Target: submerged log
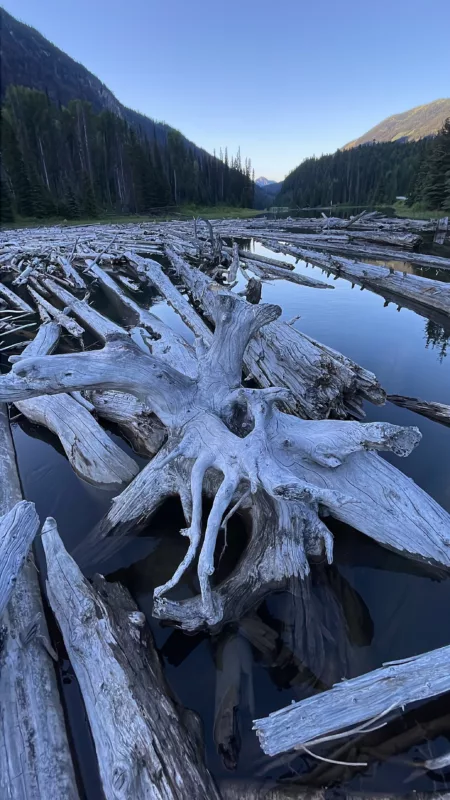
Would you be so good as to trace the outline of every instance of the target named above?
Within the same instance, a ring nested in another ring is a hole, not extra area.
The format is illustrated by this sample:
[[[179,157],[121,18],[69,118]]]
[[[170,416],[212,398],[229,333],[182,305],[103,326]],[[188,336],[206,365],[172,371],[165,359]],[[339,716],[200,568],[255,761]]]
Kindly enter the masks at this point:
[[[0,668],[0,796],[9,800],[41,800],[47,798],[79,799],[54,667],[50,655],[43,647],[39,636],[29,637],[30,628],[39,626],[41,636],[48,639],[48,634],[33,555],[29,554],[19,574],[7,607],[1,620]],[[0,447],[2,470],[2,480],[0,484],[0,512],[6,514],[14,505],[22,500],[6,406],[0,406]]]
[[[450,690],[450,645],[433,651],[396,662],[388,663],[379,669],[356,678],[336,684],[331,690],[308,698],[276,712],[265,718],[255,720],[254,726],[264,752],[271,756],[292,750],[307,750],[324,741],[348,737],[372,726],[369,722],[385,717],[395,709],[404,708],[407,704],[439,695]]]
[[[70,659],[79,683],[94,740],[103,788],[106,800],[115,800],[120,797],[136,800],[187,800],[219,800],[219,794],[201,758],[192,735],[183,724],[180,712],[170,698],[156,651],[143,614],[139,612],[127,590],[119,584],[108,583],[99,575],[93,588],[66,551],[59,536],[54,520],[48,519],[44,526],[42,539],[47,562],[47,588],[49,601],[59,624]]]
[[[397,395],[388,395],[387,399],[391,402],[401,407],[406,408],[428,418],[446,425],[450,425],[450,406],[440,403],[424,401],[420,399]]]
[[[36,513],[34,503],[20,501],[7,513],[0,518],[0,622],[16,582],[17,576],[23,565],[34,538],[39,528],[39,519]]]

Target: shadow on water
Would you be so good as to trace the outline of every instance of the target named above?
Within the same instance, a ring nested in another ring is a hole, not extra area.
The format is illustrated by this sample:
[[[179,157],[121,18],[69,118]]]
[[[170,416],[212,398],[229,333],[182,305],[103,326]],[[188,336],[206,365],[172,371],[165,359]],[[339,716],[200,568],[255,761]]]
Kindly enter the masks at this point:
[[[182,704],[197,711],[203,720],[207,763],[218,781],[231,777],[314,785],[336,785],[347,791],[406,793],[449,789],[444,774],[418,772],[413,763],[439,755],[448,747],[447,735],[450,728],[450,696],[413,707],[386,727],[351,744],[342,755],[343,760],[368,762],[368,768],[353,769],[318,763],[305,754],[271,760],[264,756],[252,728],[252,720],[332,685],[336,681],[379,667],[384,661],[402,658],[450,643],[450,622],[445,611],[450,605],[450,580],[443,572],[416,564],[384,549],[342,523],[328,522],[336,540],[334,565],[314,564],[309,580],[273,592],[241,622],[227,625],[219,634],[189,636],[152,618],[152,589],[168,579],[186,552],[186,540],[178,532],[185,524],[178,501],[166,502],[143,530],[132,529],[110,559],[100,556],[86,567],[86,575],[98,570],[126,584],[150,623],[170,686]],[[400,312],[371,291],[352,290],[350,283],[338,278],[331,293],[274,280],[263,284],[263,301],[281,304],[286,321],[300,314],[298,329],[340,351],[377,374],[386,391],[449,403],[450,374],[446,353],[450,328],[403,308]],[[107,512],[114,493],[90,486],[73,473],[54,435],[21,419],[12,426],[25,497],[35,502],[41,518],[55,516],[68,552],[81,552],[83,540]],[[450,429],[390,404],[378,408],[366,403],[367,420],[386,420],[396,424],[417,425],[424,436],[420,445],[407,460],[387,457],[450,511]],[[59,677],[87,800],[100,798],[94,755],[79,690],[59,636]],[[247,665],[241,705],[236,714],[236,737],[228,749],[213,739],[219,675],[225,672],[225,683],[235,680],[235,663],[226,661],[227,642],[238,636],[241,656]],[[244,522],[237,516],[230,521],[228,545],[215,577],[222,579],[235,567],[248,539]],[[168,306],[147,292],[138,299],[153,306],[151,310],[185,335],[185,326]],[[196,573],[191,570],[173,596],[188,597],[198,592]],[[295,270],[303,274],[322,273],[299,261]],[[109,433],[129,454],[134,455],[113,427]],[[113,310],[98,295],[104,311],[115,318]],[[45,578],[45,566],[40,558],[41,580]],[[133,456],[142,468],[146,461]],[[255,251],[268,254],[259,244]]]

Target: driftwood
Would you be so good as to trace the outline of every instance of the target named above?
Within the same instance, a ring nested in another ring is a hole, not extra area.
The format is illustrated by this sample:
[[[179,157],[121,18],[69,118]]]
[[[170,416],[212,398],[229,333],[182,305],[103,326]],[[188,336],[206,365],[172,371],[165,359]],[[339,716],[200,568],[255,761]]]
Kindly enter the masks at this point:
[[[240,735],[238,725],[238,710],[244,706],[244,699],[251,714],[254,709],[254,704],[252,680],[252,655],[249,642],[238,633],[225,634],[218,644],[215,656],[216,670],[216,687],[214,725],[214,741],[225,766],[229,769],[236,769],[240,750]]]
[[[251,277],[248,282],[244,293],[247,301],[253,304],[257,304],[260,302],[262,294],[262,285],[261,281],[257,278]]]
[[[434,237],[434,243],[439,245],[443,245],[448,231],[449,217],[445,217],[440,219],[439,219],[436,227],[436,231]]]
[[[28,304],[20,297],[14,292],[2,283],[0,281],[0,297],[7,301],[7,303],[15,309],[19,309],[25,312],[34,313],[34,309]]]
[[[450,646],[386,665],[379,669],[356,678],[336,684],[330,691],[315,695],[256,721],[254,725],[264,752],[271,756],[292,750],[308,752],[322,742],[349,737],[365,728],[369,729],[395,709],[402,708],[407,704],[442,694],[450,690]]]
[[[81,338],[84,333],[84,329],[74,320],[69,317],[66,313],[61,311],[55,307],[47,300],[35,291],[35,290],[28,287],[28,291],[36,303],[41,320],[45,323],[51,320],[53,320],[66,330],[68,333],[77,338]]]
[[[386,398],[391,402],[401,407],[406,408],[428,418],[446,425],[450,425],[450,406],[440,403],[424,401],[419,399],[397,395],[390,395]]]
[[[214,293],[214,332],[209,347],[199,342],[195,379],[157,356],[147,354],[125,334],[112,336],[102,350],[19,360],[0,382],[0,400],[49,394],[93,388],[131,392],[156,415],[169,432],[168,444],[118,498],[97,539],[113,529],[117,539],[119,518],[122,533],[131,522],[147,518],[169,496],[180,495],[188,526],[184,532],[190,543],[185,557],[170,581],[155,590],[155,614],[174,621],[191,630],[220,624],[224,618],[247,607],[270,586],[292,576],[305,577],[309,572],[309,558],[332,557],[332,536],[320,517],[329,513],[387,546],[426,561],[450,565],[450,517],[409,479],[370,450],[390,450],[406,456],[421,438],[417,429],[404,429],[385,423],[360,424],[355,422],[321,421],[306,422],[277,410],[274,404],[290,400],[285,389],[252,390],[240,388],[243,354],[250,339],[280,314],[278,306],[253,306],[222,290]],[[250,543],[236,571],[221,586],[213,587],[210,578],[214,571],[214,552],[219,531],[232,511],[247,503],[253,526]],[[197,569],[202,593],[192,600],[176,602],[166,597],[200,551]],[[214,498],[202,543],[202,491],[207,482]]]
[[[45,798],[64,798],[68,800],[78,800],[78,795],[54,667],[50,655],[42,645],[42,639],[49,639],[33,556],[29,554],[19,574],[7,608],[1,620],[0,673],[0,796],[9,800],[41,800]],[[2,480],[0,484],[0,512],[5,514],[22,500],[6,407],[0,406],[0,447],[2,470]],[[31,630],[40,630],[40,635],[32,636]]]
[[[293,397],[290,408],[303,417],[311,419],[321,419],[329,417],[346,418],[350,415],[358,419],[363,418],[362,399],[368,399],[377,404],[384,404],[385,394],[374,375],[330,348],[304,335],[292,326],[282,322],[274,322],[263,328],[260,335],[252,338],[244,355],[244,364],[248,372],[262,387],[281,386],[291,390]],[[188,287],[194,298],[199,301],[210,319],[213,315],[214,299],[218,290],[224,290],[203,273],[193,268],[171,248],[167,248],[167,253],[172,265]]]
[[[145,457],[151,457],[155,455],[165,441],[166,433],[164,426],[150,410],[146,409],[145,404],[129,393],[110,391],[96,392],[98,391],[88,392],[88,397],[99,417],[118,425],[127,440],[138,454]]]
[[[129,483],[138,471],[137,465],[121,448],[117,446],[96,421],[85,407],[68,394],[60,394],[53,397],[44,395],[14,403],[16,407],[31,422],[45,426],[58,437],[69,461],[75,472],[92,484],[107,487],[119,487],[125,483]],[[42,356],[53,350],[59,338],[59,326],[55,323],[46,323],[42,327],[35,340],[26,347],[19,360],[32,356]]]
[[[296,248],[295,254],[306,261],[319,266],[353,283],[368,287],[382,295],[388,294],[406,301],[405,306],[409,301],[423,309],[422,313],[426,316],[427,309],[436,310],[446,317],[450,316],[450,288],[449,284],[375,265],[357,262],[341,257],[322,254],[313,250]]]
[[[23,565],[34,538],[39,528],[39,520],[35,510],[34,503],[28,503],[20,500],[10,511],[0,518],[0,622],[16,582],[17,576]]]
[[[120,797],[136,800],[168,800],[172,798],[200,800],[219,800],[219,795],[198,751],[195,739],[182,721],[180,712],[168,695],[168,691],[145,617],[137,608],[128,592],[119,584],[108,583],[100,576],[96,577],[95,588],[90,585],[63,546],[53,519],[47,519],[43,529],[42,539],[47,562],[47,590],[50,604],[59,624],[69,656],[80,686],[95,745],[103,788],[106,800],[115,800]]]

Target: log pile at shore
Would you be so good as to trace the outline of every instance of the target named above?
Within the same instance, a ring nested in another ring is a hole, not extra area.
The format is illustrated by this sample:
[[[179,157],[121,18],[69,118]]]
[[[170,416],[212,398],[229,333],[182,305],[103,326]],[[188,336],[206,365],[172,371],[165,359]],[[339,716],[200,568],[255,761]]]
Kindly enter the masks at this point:
[[[399,261],[426,254],[411,252],[435,225],[360,215],[353,220],[275,221],[204,221],[68,227],[4,232],[0,237],[0,348],[6,360],[0,382],[0,444],[3,457],[0,517],[0,790],[11,800],[80,797],[52,660],[58,657],[46,625],[32,545],[40,526],[46,562],[46,599],[57,622],[80,687],[95,748],[105,798],[207,798],[260,796],[258,787],[216,786],[205,764],[197,719],[179,706],[167,687],[147,621],[126,589],[97,575],[91,583],[80,571],[94,553],[105,560],[120,550],[127,535],[140,533],[167,498],[179,497],[184,512],[187,551],[171,577],[154,590],[153,616],[190,633],[220,634],[228,623],[218,656],[232,664],[233,687],[217,682],[214,738],[223,757],[233,764],[235,741],[233,710],[241,700],[240,681],[247,668],[249,642],[268,652],[271,637],[255,628],[252,609],[274,589],[292,592],[306,621],[301,645],[293,636],[291,659],[300,657],[322,676],[326,668],[327,634],[310,592],[311,564],[332,565],[334,540],[326,519],[331,516],[409,559],[450,568],[450,515],[377,451],[405,457],[420,443],[421,431],[384,422],[364,423],[364,400],[382,406],[387,395],[374,374],[280,318],[281,308],[260,302],[262,284],[275,279],[295,282],[306,292],[334,288],[326,281],[301,275],[277,254],[286,253],[430,315],[450,316],[450,291],[446,283],[337,255],[350,246],[370,258],[390,260],[393,246]],[[448,647],[349,681],[254,723],[267,754],[315,750],[323,742],[367,732],[403,705],[450,690],[446,668]],[[108,512],[68,555],[54,519],[39,520],[33,505],[22,498],[6,404],[57,436],[73,470],[90,484],[117,491]],[[215,582],[217,539],[235,513],[245,520],[250,538],[235,569],[222,582]],[[153,314],[143,299],[150,290],[165,300],[182,321],[181,334]],[[390,395],[391,401],[448,424],[448,407]],[[113,422],[136,453],[150,459],[143,469],[107,434],[102,421]],[[194,566],[200,589],[196,596],[177,601],[171,591]],[[247,238],[265,243],[265,256],[244,248]],[[432,269],[450,270],[450,260],[440,257]],[[339,619],[330,597],[329,618]],[[211,502],[205,519],[204,498]]]

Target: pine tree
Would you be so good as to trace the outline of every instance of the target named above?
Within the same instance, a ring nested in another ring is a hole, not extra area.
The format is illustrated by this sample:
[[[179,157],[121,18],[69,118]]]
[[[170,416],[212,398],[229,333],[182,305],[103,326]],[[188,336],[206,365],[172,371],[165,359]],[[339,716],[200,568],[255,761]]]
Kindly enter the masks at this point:
[[[78,201],[71,187],[67,187],[65,199],[64,204],[66,212],[67,219],[79,219],[81,215],[80,210],[80,206]]]
[[[98,218],[98,210],[96,201],[91,180],[88,174],[86,172],[83,176],[82,185],[82,209],[84,214],[89,218]]]

